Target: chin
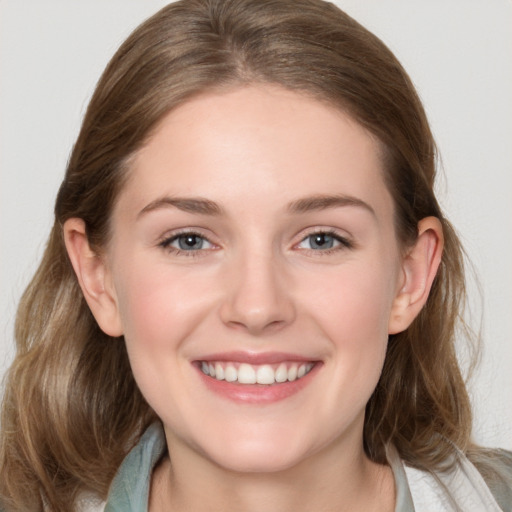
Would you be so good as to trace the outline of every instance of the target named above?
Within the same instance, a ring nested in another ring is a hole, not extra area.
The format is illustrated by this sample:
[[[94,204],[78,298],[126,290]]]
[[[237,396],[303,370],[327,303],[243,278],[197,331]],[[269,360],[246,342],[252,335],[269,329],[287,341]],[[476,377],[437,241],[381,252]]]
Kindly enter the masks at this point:
[[[205,454],[213,463],[227,470],[239,473],[270,473],[288,470],[295,466],[308,457],[309,453],[304,447],[291,446],[282,439],[278,442],[271,443],[268,439],[261,438],[253,440],[247,439],[238,439],[235,443],[231,442],[228,446],[218,444]]]

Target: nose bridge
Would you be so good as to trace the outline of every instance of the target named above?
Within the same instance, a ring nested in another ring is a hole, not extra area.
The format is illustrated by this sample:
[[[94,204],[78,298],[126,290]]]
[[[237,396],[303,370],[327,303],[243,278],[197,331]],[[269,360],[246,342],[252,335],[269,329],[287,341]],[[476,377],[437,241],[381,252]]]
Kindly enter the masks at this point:
[[[225,323],[233,326],[242,327],[254,334],[284,326],[293,320],[295,313],[292,297],[286,284],[287,278],[281,259],[271,249],[265,250],[261,248],[247,248],[243,251],[231,262],[228,273],[227,296],[222,307],[222,318]]]

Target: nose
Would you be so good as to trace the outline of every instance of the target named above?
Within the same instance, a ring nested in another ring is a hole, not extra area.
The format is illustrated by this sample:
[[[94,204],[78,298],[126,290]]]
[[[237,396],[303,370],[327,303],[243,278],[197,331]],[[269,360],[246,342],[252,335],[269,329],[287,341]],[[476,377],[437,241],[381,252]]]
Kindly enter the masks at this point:
[[[277,261],[270,256],[260,254],[244,258],[239,262],[231,265],[226,286],[226,295],[220,310],[221,319],[227,326],[244,330],[253,335],[258,335],[278,331],[295,320],[295,309],[290,284],[286,274]]]

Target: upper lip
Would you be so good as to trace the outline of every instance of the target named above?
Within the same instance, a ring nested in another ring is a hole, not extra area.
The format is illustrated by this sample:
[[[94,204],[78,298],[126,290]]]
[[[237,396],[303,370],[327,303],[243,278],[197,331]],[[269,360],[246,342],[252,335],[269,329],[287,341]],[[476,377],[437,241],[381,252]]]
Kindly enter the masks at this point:
[[[205,355],[196,360],[208,362],[219,361],[236,362],[256,365],[269,364],[274,364],[284,362],[312,362],[318,360],[318,359],[291,353],[279,352],[263,352],[259,353],[255,352],[233,351],[229,352],[225,352]]]

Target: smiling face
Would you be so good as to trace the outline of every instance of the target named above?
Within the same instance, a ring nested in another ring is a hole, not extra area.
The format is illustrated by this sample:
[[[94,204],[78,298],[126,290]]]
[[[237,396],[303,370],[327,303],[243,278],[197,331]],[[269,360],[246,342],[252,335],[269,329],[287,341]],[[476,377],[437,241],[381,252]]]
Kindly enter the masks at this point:
[[[287,468],[324,451],[362,451],[362,432],[365,406],[377,383],[384,360],[393,308],[404,280],[394,227],[392,198],[385,186],[378,142],[359,125],[339,111],[300,94],[268,85],[200,96],[175,109],[163,121],[135,159],[128,180],[118,199],[112,218],[112,239],[107,249],[106,287],[112,294],[115,313],[99,325],[113,334],[124,334],[133,372],[144,397],[163,421],[172,458],[173,450],[192,453],[231,469],[246,471],[270,471]]]

